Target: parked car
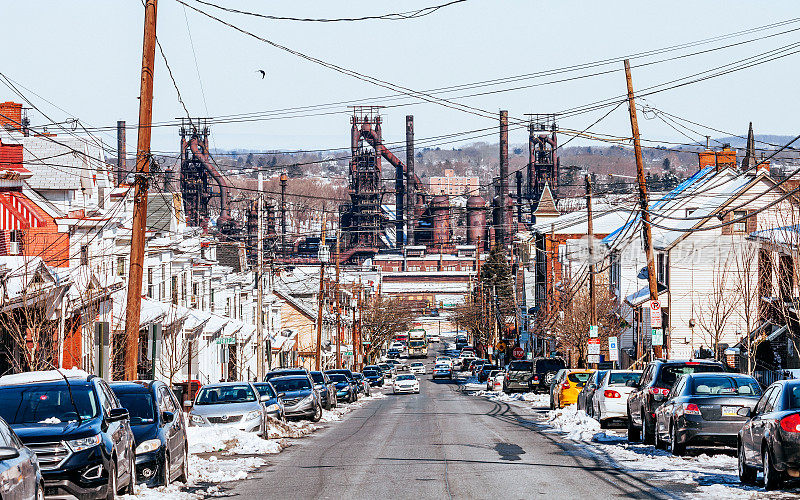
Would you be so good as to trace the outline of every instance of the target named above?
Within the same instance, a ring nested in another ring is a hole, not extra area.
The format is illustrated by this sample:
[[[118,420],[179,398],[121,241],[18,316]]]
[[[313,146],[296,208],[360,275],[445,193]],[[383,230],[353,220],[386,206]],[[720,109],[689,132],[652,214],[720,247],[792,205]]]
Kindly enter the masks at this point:
[[[404,344],[399,341],[395,341],[390,344],[389,349],[393,349],[401,352],[404,348]]]
[[[502,390],[502,384],[503,380],[502,375],[502,370],[496,369],[492,369],[488,374],[486,380],[486,391],[497,391]]]
[[[665,448],[670,444],[673,454],[679,456],[684,455],[687,446],[696,446],[721,445],[733,447],[737,445],[738,433],[747,418],[738,414],[740,409],[747,408],[751,412],[761,395],[761,388],[757,381],[749,375],[728,373],[695,373],[681,376],[671,390],[666,400],[656,411],[655,443],[657,448]]]
[[[44,499],[45,489],[44,482],[36,454],[24,445],[20,439],[2,418],[0,418],[0,497],[4,500],[11,500]]]
[[[564,360],[560,358],[542,357],[537,357],[532,360],[532,373],[529,379],[529,390],[533,392],[544,393],[549,391],[555,376],[559,371],[566,368]]]
[[[659,359],[650,362],[645,368],[639,382],[628,382],[633,389],[627,402],[628,426],[628,441],[638,441],[642,436],[646,444],[655,444],[655,422],[656,410],[663,402],[677,380],[681,375],[702,372],[724,372],[725,368],[720,362],[709,360],[696,360],[688,361]]]
[[[570,369],[564,375],[562,382],[554,387],[553,398],[553,409],[559,408],[563,408],[572,404],[576,404],[579,393],[585,384],[593,374],[595,370],[577,369]]]
[[[503,391],[507,393],[520,392],[524,392],[530,390],[530,385],[529,381],[533,374],[532,370],[533,365],[531,360],[515,360],[510,362],[507,368]]]
[[[606,373],[606,370],[597,370],[592,375],[587,382],[586,382],[578,395],[576,405],[578,410],[583,410],[587,415],[592,416],[594,398],[599,385]]]
[[[384,363],[377,365],[381,368],[384,380],[385,379],[391,379],[393,376],[395,370],[394,369],[394,364]]]
[[[446,356],[437,356],[435,360],[434,364],[446,363],[452,367],[453,361],[452,357]]]
[[[369,383],[373,387],[382,387],[384,383],[384,378],[381,372],[375,369],[366,368],[362,372],[365,378]]]
[[[422,362],[413,362],[411,363],[410,364],[410,369],[413,374],[422,375],[426,374],[426,369],[424,363]]]
[[[305,368],[278,368],[267,373],[264,379],[265,383],[266,382],[273,378],[278,377],[293,375],[305,375],[310,377],[310,371]]]
[[[260,394],[251,382],[222,382],[203,386],[196,396],[194,403],[189,413],[190,426],[209,427],[219,426],[236,428],[248,432],[254,432],[266,439],[267,435],[267,415],[265,406],[260,400]]]
[[[438,363],[440,364],[435,364],[432,373],[432,379],[443,378],[452,379],[453,375],[452,373],[452,369],[450,365],[445,363]]]
[[[411,393],[419,393],[420,391],[419,382],[415,375],[411,374],[400,374],[395,380],[393,386],[393,393],[396,394],[404,392]]]
[[[388,349],[386,353],[386,359],[388,360],[392,360],[399,359],[400,357],[400,351],[397,349]]]
[[[555,409],[555,405],[554,396],[557,386],[561,385],[566,375],[570,370],[565,368],[558,371],[554,377],[550,385],[549,391],[550,397],[550,408]]]
[[[331,373],[327,375],[335,385],[337,401],[345,401],[349,403],[356,401],[357,396],[355,387],[351,383],[344,374],[338,373]]]
[[[360,392],[367,396],[371,395],[370,394],[370,385],[369,381],[365,378],[363,374],[359,372],[354,372],[353,375],[354,379],[359,383],[359,387],[362,388]]]
[[[762,470],[765,489],[774,489],[780,487],[786,477],[797,477],[800,470],[800,380],[783,380],[774,383],[767,388],[753,410],[743,408],[738,411],[740,416],[750,417],[738,433],[738,466],[740,480],[744,483],[754,483],[757,469]]]
[[[602,379],[593,399],[592,416],[599,421],[601,428],[607,428],[610,422],[616,419],[620,420],[627,419],[627,398],[634,389],[626,384],[631,381],[637,382],[641,376],[642,371],[616,370],[609,370]]]
[[[376,371],[383,378],[383,374],[384,368],[377,364],[372,364],[374,365],[369,365],[365,366],[362,370],[362,374],[364,371],[371,370]]]
[[[484,382],[488,380],[489,374],[493,371],[499,370],[499,366],[486,363],[481,366],[476,375],[478,382]]]
[[[471,363],[477,359],[474,356],[468,355],[464,356],[461,356],[454,361],[453,366],[453,371],[463,371],[467,370]]]
[[[314,387],[319,394],[323,407],[328,410],[334,408],[337,404],[336,395],[337,391],[335,385],[325,373],[321,371],[313,371],[309,373],[314,383]]]
[[[266,415],[282,421],[285,421],[285,411],[283,402],[274,387],[270,382],[255,382],[254,385],[260,396],[260,400],[265,407]]]
[[[345,376],[356,391],[356,400],[359,393],[363,392],[363,388],[360,383],[355,380],[354,376],[352,371],[348,369],[334,369],[328,370],[325,373],[329,375],[337,373],[341,374]]]
[[[129,413],[129,421],[135,440],[135,446],[137,482],[145,484],[149,487],[167,485],[173,481],[186,482],[188,477],[188,442],[186,428],[179,400],[167,385],[159,381],[139,381],[135,382],[116,382],[109,385],[121,404]]]
[[[437,333],[432,333],[427,336],[428,338],[428,342],[431,343],[439,343],[440,341],[440,335]]]
[[[461,335],[457,335],[455,339],[455,349],[460,351],[460,350],[468,345],[468,341],[466,336]]]
[[[312,381],[307,377],[300,375],[293,375],[273,378],[271,382],[284,404],[284,410],[286,417],[297,417],[306,418],[316,422],[320,420],[322,415],[322,406],[318,392],[314,389]]]
[[[113,497],[117,492],[132,493],[136,481],[135,440],[128,421],[129,415],[104,380],[79,370],[53,370],[0,376],[0,415],[14,431],[25,446],[36,454],[45,484],[45,494],[49,496],[74,496],[80,498],[100,498]]]

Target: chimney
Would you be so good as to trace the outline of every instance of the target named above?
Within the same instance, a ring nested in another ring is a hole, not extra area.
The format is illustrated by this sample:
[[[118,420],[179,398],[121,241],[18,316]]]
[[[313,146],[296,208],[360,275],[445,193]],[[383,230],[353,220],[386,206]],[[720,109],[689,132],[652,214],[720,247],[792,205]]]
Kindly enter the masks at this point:
[[[117,185],[123,184],[127,175],[126,156],[126,121],[117,121]]]
[[[22,131],[22,104],[11,102],[0,103],[0,126],[1,126],[9,130]]]
[[[501,245],[505,245],[506,239],[506,234],[508,221],[506,217],[506,198],[508,194],[508,112],[505,110],[500,110],[500,131],[499,174],[499,191],[498,195],[495,199],[495,206],[496,214],[494,222],[497,226],[495,231],[496,243]]]

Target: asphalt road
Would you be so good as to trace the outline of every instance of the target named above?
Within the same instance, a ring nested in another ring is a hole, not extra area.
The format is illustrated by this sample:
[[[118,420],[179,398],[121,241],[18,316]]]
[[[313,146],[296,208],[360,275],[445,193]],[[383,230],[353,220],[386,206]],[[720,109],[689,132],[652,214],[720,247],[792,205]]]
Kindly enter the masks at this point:
[[[467,395],[455,382],[431,381],[428,375],[423,377],[420,395],[393,395],[373,401],[345,416],[343,420],[302,440],[273,458],[266,468],[234,486],[227,494],[247,498],[330,498],[334,499],[457,498],[524,498],[539,496],[560,499],[612,498],[616,497],[639,498],[667,497],[671,495],[648,484],[647,479],[612,469],[597,459],[581,454],[577,447],[551,433],[540,433],[531,416],[515,412],[515,407]]]

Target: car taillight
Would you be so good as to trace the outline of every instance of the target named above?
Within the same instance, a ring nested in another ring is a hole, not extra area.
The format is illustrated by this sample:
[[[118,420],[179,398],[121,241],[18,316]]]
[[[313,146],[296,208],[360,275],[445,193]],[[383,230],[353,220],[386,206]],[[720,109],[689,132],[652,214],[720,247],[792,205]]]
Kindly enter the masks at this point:
[[[684,414],[695,415],[701,415],[701,413],[699,408],[696,404],[692,403],[685,403],[683,406],[683,410]]]
[[[568,389],[570,388],[570,384],[569,381],[565,381],[562,386],[563,389]]]
[[[534,375],[533,380],[535,381],[533,382],[538,382],[539,378],[538,375]]]
[[[614,390],[605,390],[604,393],[604,397],[609,398],[621,398],[621,394]]]
[[[669,389],[660,388],[656,387],[650,387],[649,392],[654,395],[661,395],[665,396],[669,394]]]
[[[781,419],[780,424],[782,429],[788,432],[796,433],[800,433],[800,414],[793,414]]]

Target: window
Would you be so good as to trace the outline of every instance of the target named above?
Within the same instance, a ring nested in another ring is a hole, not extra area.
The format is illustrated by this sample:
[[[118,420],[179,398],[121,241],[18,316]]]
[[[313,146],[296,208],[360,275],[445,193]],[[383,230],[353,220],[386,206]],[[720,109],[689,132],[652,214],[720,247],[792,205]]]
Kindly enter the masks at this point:
[[[669,259],[667,254],[663,253],[659,253],[657,256],[657,281],[665,286],[669,286]]]
[[[691,216],[696,210],[696,208],[688,208],[686,209],[685,210],[685,215],[687,218]]]
[[[612,252],[611,256],[610,277],[610,289],[612,293],[619,297],[621,294],[621,266],[620,257],[618,252]]]
[[[745,234],[747,231],[747,219],[746,221],[747,213],[746,209],[741,211],[734,211],[733,213],[732,232],[736,234]]]
[[[154,286],[153,282],[154,278],[154,271],[152,267],[148,267],[147,272],[147,296],[152,299],[154,295]]]
[[[176,276],[172,276],[171,279],[171,293],[172,303],[177,305],[178,303],[178,277]]]
[[[80,265],[88,265],[89,263],[89,246],[87,245],[81,245],[80,250]]]
[[[123,256],[118,256],[117,259],[117,275],[120,276],[125,276],[126,274],[126,258]]]

